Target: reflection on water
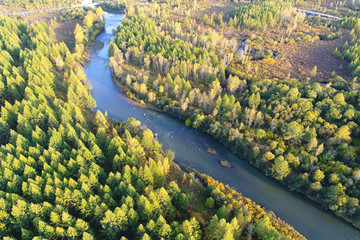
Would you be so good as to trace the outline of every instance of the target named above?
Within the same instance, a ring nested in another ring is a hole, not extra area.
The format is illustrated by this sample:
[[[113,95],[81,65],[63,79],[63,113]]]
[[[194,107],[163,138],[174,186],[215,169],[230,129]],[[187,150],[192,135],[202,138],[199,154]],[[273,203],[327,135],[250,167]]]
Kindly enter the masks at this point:
[[[85,70],[87,76],[93,87],[93,95],[97,103],[97,108],[103,112],[107,111],[110,117],[121,121],[133,117],[140,121],[158,135],[158,139],[165,149],[172,149],[176,155],[176,162],[182,162],[230,186],[273,212],[282,219],[287,222],[307,238],[316,240],[325,239],[360,239],[360,232],[351,226],[320,208],[309,200],[298,194],[293,193],[278,183],[266,177],[261,173],[240,159],[220,144],[208,136],[198,131],[186,127],[183,123],[164,114],[149,110],[136,107],[127,102],[119,93],[111,77],[108,61],[108,53],[109,43],[113,36],[112,30],[121,22],[123,15],[105,13],[106,30],[99,34],[90,49],[91,60]],[[218,156],[211,155],[205,150],[204,143],[213,146],[217,152]],[[224,159],[231,163],[232,168],[224,168],[218,162],[219,158]]]

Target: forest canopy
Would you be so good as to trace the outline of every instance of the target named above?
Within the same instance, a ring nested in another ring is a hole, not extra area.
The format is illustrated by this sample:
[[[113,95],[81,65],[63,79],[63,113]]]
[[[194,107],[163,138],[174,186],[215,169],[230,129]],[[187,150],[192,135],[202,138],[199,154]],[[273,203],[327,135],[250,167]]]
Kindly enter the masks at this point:
[[[339,25],[352,27],[350,34],[351,42],[345,44],[343,54],[336,50],[335,54],[341,58],[350,60],[349,68],[353,70],[351,80],[347,81],[338,76],[333,76],[332,83],[326,84],[308,80],[316,79],[318,67],[314,66],[307,77],[308,81],[302,81],[292,78],[275,79],[268,77],[255,77],[239,67],[242,63],[239,55],[233,54],[237,49],[232,40],[211,29],[215,26],[200,18],[199,22],[187,16],[176,18],[176,10],[165,12],[158,11],[157,4],[135,8],[134,14],[128,16],[118,28],[115,39],[110,49],[110,64],[114,76],[130,97],[157,107],[174,116],[181,119],[189,126],[202,130],[217,139],[233,151],[246,158],[251,164],[260,169],[267,175],[285,184],[293,190],[300,192],[359,227],[360,223],[359,188],[360,171],[359,152],[360,96],[357,82],[358,74],[358,49],[359,20],[340,21]],[[284,21],[284,14],[289,17],[288,21],[293,23],[299,19],[298,15],[285,14],[292,1],[282,1],[280,5],[275,1],[258,1],[253,5],[246,5],[230,12],[230,17],[239,19],[233,22],[254,30],[252,22],[275,28],[275,23]],[[222,19],[213,14],[209,22],[218,21],[223,31],[227,25],[221,25]],[[270,62],[270,57],[264,59]]]
[[[4,5],[16,8],[35,9],[46,7],[54,7],[69,6],[77,4],[81,4],[82,0],[1,0]]]
[[[104,25],[102,9],[86,13],[82,25],[76,25],[74,34],[76,46],[72,53],[63,42],[55,43],[55,33],[43,22],[30,23],[14,18],[0,17],[0,215],[0,236],[6,239],[196,239],[237,239],[242,236],[251,236],[262,239],[272,236],[278,239],[305,239],[298,233],[271,213],[212,179],[207,178],[207,188],[196,181],[193,174],[186,174],[172,162],[174,153],[164,152],[151,131],[142,126],[140,122],[133,119],[119,123],[108,118],[107,113],[93,112],[96,103],[91,95],[91,88],[80,63],[89,43]],[[217,65],[216,55],[208,55],[202,47],[191,49],[196,52],[194,57],[201,56]],[[179,47],[184,46],[184,42],[179,42]]]

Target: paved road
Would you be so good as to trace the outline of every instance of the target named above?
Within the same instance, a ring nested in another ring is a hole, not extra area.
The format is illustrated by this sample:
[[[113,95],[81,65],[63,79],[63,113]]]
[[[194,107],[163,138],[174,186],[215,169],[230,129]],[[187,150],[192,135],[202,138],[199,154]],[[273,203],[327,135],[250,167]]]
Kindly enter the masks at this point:
[[[325,17],[330,19],[341,20],[341,18],[327,14],[322,13],[318,12],[311,11],[309,10],[297,9],[298,12],[303,12],[307,14],[307,15],[311,15],[315,16],[316,14],[316,16]]]
[[[94,7],[98,6],[102,3],[107,2],[115,2],[113,1],[100,1],[102,2],[91,3],[81,4],[69,6],[62,7],[56,8],[43,9],[26,11],[20,12],[13,12],[4,14],[0,14],[0,16],[21,15],[25,15],[38,13],[45,12],[53,12],[62,10],[67,9],[79,7]]]

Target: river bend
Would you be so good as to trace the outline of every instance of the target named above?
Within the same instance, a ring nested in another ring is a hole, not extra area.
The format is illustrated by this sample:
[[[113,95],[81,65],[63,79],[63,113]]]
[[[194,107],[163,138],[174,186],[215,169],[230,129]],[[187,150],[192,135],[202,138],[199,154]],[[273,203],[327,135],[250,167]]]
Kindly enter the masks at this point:
[[[165,150],[170,149],[175,152],[175,162],[181,162],[226,184],[250,198],[257,203],[272,211],[279,217],[291,225],[308,239],[319,240],[323,239],[329,240],[336,239],[343,240],[347,239],[352,240],[360,239],[360,232],[349,224],[320,207],[300,194],[289,191],[286,187],[267,177],[234,154],[214,139],[194,129],[188,128],[181,122],[165,114],[135,106],[130,103],[119,93],[110,73],[108,52],[109,44],[114,37],[113,31],[121,22],[123,15],[105,12],[105,30],[97,36],[94,42],[90,47],[89,52],[91,58],[84,69],[93,88],[93,96],[97,103],[97,109],[103,112],[107,111],[110,117],[122,121],[132,117],[140,121],[158,135],[158,140]],[[218,159],[225,159],[232,164],[233,168],[224,168],[218,163]],[[209,154],[205,149],[204,143],[216,149],[218,156]]]

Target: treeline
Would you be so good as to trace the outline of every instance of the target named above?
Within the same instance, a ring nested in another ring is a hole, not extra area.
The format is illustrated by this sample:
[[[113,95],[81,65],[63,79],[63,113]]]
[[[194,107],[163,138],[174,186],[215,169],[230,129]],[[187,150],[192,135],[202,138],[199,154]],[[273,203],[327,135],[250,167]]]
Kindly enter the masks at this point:
[[[62,10],[61,13],[60,20],[66,21],[70,21],[74,19],[78,19],[83,20],[87,13],[88,12],[84,9],[86,8],[79,7],[77,8],[71,8]]]
[[[100,31],[103,30],[104,26],[104,13],[101,7],[98,7],[95,12],[91,10],[87,12],[87,13],[83,19],[83,24],[81,27],[78,23],[76,26],[74,32],[75,45],[74,50],[75,51],[74,56],[77,60],[84,58],[85,48],[86,50],[88,46]]]
[[[108,2],[110,3],[105,2],[101,4],[101,6],[104,10],[111,11],[123,12],[126,8],[126,6],[123,2],[117,1],[119,2]]]
[[[346,6],[356,11],[357,10],[359,10],[360,4],[360,2],[356,0],[346,0],[345,2]]]
[[[255,216],[255,219],[261,219],[247,229],[247,232],[256,231],[259,239],[281,239],[283,238],[279,235],[290,236],[295,239],[300,239],[304,238],[300,234],[296,233],[292,227],[277,218],[273,212],[267,212],[262,208],[254,203],[251,199],[245,197],[228,186],[221,183],[209,176],[201,173],[181,163],[181,165],[184,169],[200,179],[203,183],[207,185],[206,194],[207,199],[206,202],[206,207],[218,205],[223,205],[223,202],[227,203],[227,208],[230,209],[234,206],[241,206],[240,211],[244,212],[244,217],[245,221],[253,221],[251,216]],[[218,225],[217,231],[211,231],[211,235],[216,236],[215,239],[223,239],[218,235],[223,232],[224,224],[221,224],[222,220],[216,214],[210,221],[210,225]],[[222,212],[227,216],[226,210]],[[263,229],[260,234],[259,233],[259,229]]]
[[[306,15],[297,12],[293,5],[296,1],[285,0],[277,1],[271,0],[261,1],[259,0],[247,5],[244,5],[231,11],[228,26],[240,26],[248,29],[265,31],[269,28],[278,27],[285,23],[296,26],[297,23],[301,23],[304,19]]]
[[[81,0],[1,0],[4,5],[16,8],[34,9],[38,9],[48,7],[54,7],[69,6],[79,4],[83,1]]]
[[[324,86],[318,83],[307,85],[295,80],[259,79],[240,71],[235,63],[227,65],[216,47],[204,50],[201,55],[192,54],[179,56],[179,51],[163,51],[162,47],[178,41],[177,36],[165,31],[160,31],[152,19],[141,16],[131,16],[119,27],[115,40],[116,46],[112,43],[110,63],[114,73],[129,94],[134,93],[139,99],[159,107],[174,116],[187,121],[186,125],[203,130],[214,137],[270,176],[282,182],[291,188],[304,194],[360,228],[359,186],[360,174],[359,150],[360,96],[355,84],[345,82],[338,78],[331,84]],[[216,68],[209,68],[199,75],[191,64],[203,61],[205,56],[210,55],[217,56],[218,64],[207,61],[208,66]],[[142,71],[132,72],[126,70],[128,64],[142,67]],[[157,34],[161,36],[158,41],[142,40],[144,35],[156,36]],[[191,42],[187,40],[183,46],[191,46]],[[190,52],[192,48],[188,47],[181,50]],[[158,25],[159,27],[164,20],[160,19]],[[159,57],[161,50],[164,54]],[[157,33],[150,29],[157,29]],[[171,71],[162,71],[167,68]],[[127,61],[125,65],[124,55]],[[209,76],[204,78],[198,76]]]
[[[304,239],[299,234],[274,218],[254,204],[242,204],[233,200],[221,189],[210,187],[205,189],[190,175],[184,174],[172,163],[173,153],[169,152],[164,153],[151,131],[141,126],[140,122],[132,119],[122,123],[115,123],[99,111],[95,114],[91,110],[97,104],[89,93],[90,89],[83,71],[76,58],[77,52],[72,54],[64,43],[55,44],[53,31],[43,22],[29,25],[25,22],[9,18],[0,18],[0,200],[0,236],[6,239],[150,239],[236,239],[243,237],[266,239],[267,237]],[[253,211],[262,213],[256,216]]]
[[[348,67],[351,71],[351,74],[355,77],[352,82],[353,82],[354,86],[356,86],[358,79],[360,76],[360,49],[359,45],[360,41],[360,19],[358,15],[343,19],[339,24],[339,28],[340,27],[351,29],[350,34],[349,32],[350,42],[346,42],[343,47],[343,51],[342,53],[337,49],[336,48],[333,54],[336,56],[346,60],[350,61]]]
[[[181,26],[176,24],[167,23],[158,28],[155,21],[149,18],[145,18],[140,16],[131,16],[124,20],[115,39],[117,46],[111,43],[110,50],[110,55],[113,56],[111,64],[120,64],[124,60],[129,63],[131,62],[144,67],[148,70],[151,68],[163,75],[170,74],[174,76],[177,75],[184,79],[192,79],[196,82],[201,83],[210,83],[215,80],[218,73],[225,79],[225,64],[230,63],[233,58],[233,48],[237,43],[219,38],[214,38],[210,31],[207,35],[181,34]],[[217,48],[221,49],[221,59],[218,54]],[[159,31],[169,34],[169,35],[160,34]]]

